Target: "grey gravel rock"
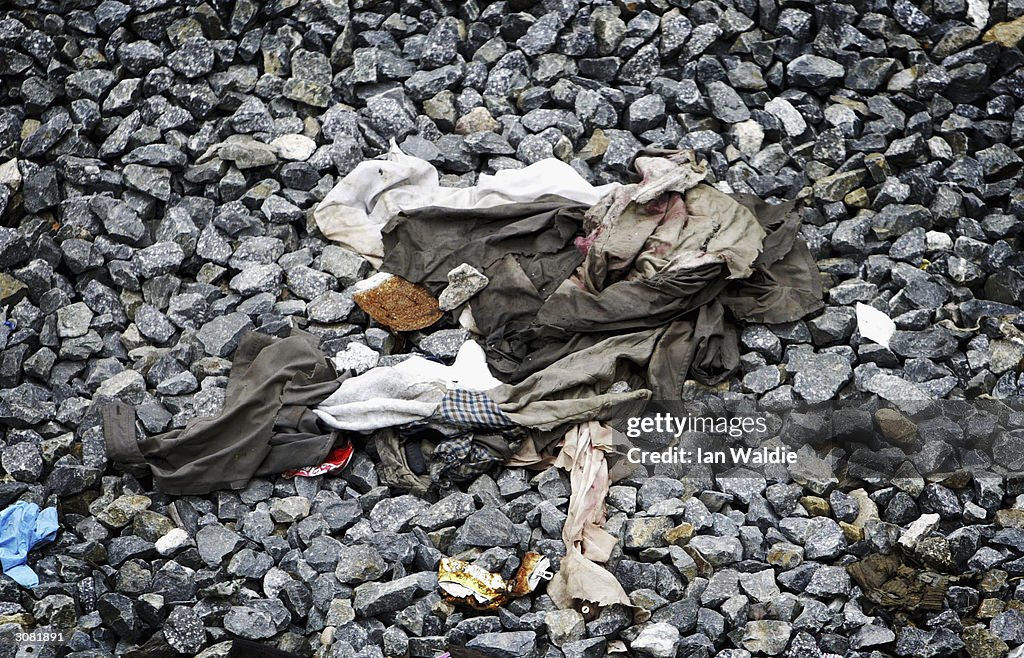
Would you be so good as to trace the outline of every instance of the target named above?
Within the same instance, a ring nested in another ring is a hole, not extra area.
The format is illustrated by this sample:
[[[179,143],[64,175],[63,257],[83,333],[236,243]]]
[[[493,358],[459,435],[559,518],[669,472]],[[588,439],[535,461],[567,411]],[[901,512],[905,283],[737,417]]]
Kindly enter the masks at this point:
[[[852,370],[848,361],[838,354],[826,353],[817,354],[802,353],[791,356],[787,369],[795,373],[793,390],[806,400],[813,401],[824,401],[832,398],[852,377]]]
[[[689,544],[692,548],[700,553],[702,557],[714,566],[727,566],[743,559],[743,552],[742,545],[737,538],[729,537],[718,537],[703,535],[698,535],[690,540]]]
[[[202,619],[192,610],[183,607],[179,607],[172,610],[168,616],[163,629],[164,636],[168,643],[175,651],[185,654],[198,652],[204,645],[206,638],[206,631]]]
[[[37,481],[43,471],[43,456],[39,446],[30,441],[23,441],[6,447],[0,453],[0,464],[9,475],[19,481],[29,483]]]
[[[201,528],[195,537],[201,558],[210,566],[219,566],[226,556],[231,555],[240,544],[241,538],[234,532],[219,524],[211,524]]]
[[[433,333],[422,340],[419,345],[420,349],[429,354],[437,357],[446,358],[451,358],[455,357],[462,345],[469,339],[469,335],[467,331],[460,329],[453,329],[449,330],[440,330]]]
[[[842,80],[846,72],[843,66],[834,60],[811,54],[806,54],[798,57],[789,62],[786,68],[787,77],[790,82],[796,86],[813,89],[819,89],[824,86],[832,84]]]
[[[488,285],[488,278],[471,266],[464,263],[448,273],[448,285],[439,296],[439,305],[442,311],[452,310],[462,305]]]
[[[466,644],[467,648],[474,649],[492,656],[503,658],[524,658],[535,654],[537,646],[537,637],[535,631],[521,631],[486,633],[474,637]]]
[[[57,335],[62,338],[73,338],[83,336],[87,334],[94,315],[88,305],[82,301],[57,309]]]
[[[369,263],[360,256],[342,248],[332,245],[326,245],[320,256],[320,264],[319,268],[335,277],[341,287],[348,287],[363,279],[370,269]]]
[[[751,117],[750,111],[738,94],[730,87],[721,81],[713,81],[706,86],[707,98],[714,116],[726,123],[735,123],[747,120]]]
[[[388,565],[373,546],[361,545],[343,547],[334,576],[343,584],[357,584],[365,582],[379,580],[388,570]]]
[[[767,655],[776,655],[781,654],[788,644],[792,633],[792,627],[790,623],[784,621],[768,620],[748,621],[744,628],[741,644],[745,649],[754,653],[763,653]]]
[[[346,319],[356,305],[351,295],[332,291],[326,291],[312,299],[305,307],[306,315],[309,319],[316,322],[331,323],[338,322]]]
[[[178,244],[173,242],[161,242],[137,251],[132,259],[140,277],[148,279],[164,274],[173,273],[181,264],[184,259],[184,252]]]
[[[276,599],[256,599],[243,606],[232,606],[223,619],[224,629],[242,638],[253,640],[259,640],[272,637],[285,628],[291,619],[291,615],[281,601]]]
[[[197,333],[197,337],[208,355],[212,356],[225,357],[230,355],[234,350],[243,336],[254,328],[252,322],[246,314],[240,312],[236,312],[215,318],[202,326]]]
[[[437,577],[436,573],[424,572],[404,577],[387,583],[367,582],[355,588],[354,592],[353,607],[358,615],[375,615],[387,612],[391,612],[404,608],[411,597],[432,590],[436,585]]]
[[[642,655],[651,656],[655,658],[670,658],[676,655],[676,650],[680,637],[679,629],[667,623],[656,623],[644,627],[630,645],[632,649]]]

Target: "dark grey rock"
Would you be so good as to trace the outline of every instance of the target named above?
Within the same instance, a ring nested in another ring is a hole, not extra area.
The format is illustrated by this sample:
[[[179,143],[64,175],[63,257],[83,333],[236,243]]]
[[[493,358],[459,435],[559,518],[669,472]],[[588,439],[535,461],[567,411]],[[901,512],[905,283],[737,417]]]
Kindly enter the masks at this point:
[[[235,312],[215,318],[204,324],[197,334],[198,339],[207,353],[212,356],[224,357],[230,355],[234,350],[243,336],[254,328],[251,320],[245,313]]]
[[[58,336],[62,338],[76,338],[87,334],[94,316],[93,312],[85,302],[77,302],[58,309],[56,327]]]
[[[826,308],[822,314],[807,323],[815,345],[824,346],[847,341],[852,334],[856,324],[856,318],[854,310],[847,307],[842,308]]]
[[[562,644],[560,647],[565,658],[597,658],[606,655],[607,647],[607,642],[605,638],[599,637],[594,637],[586,639]]]
[[[606,130],[605,133],[609,140],[607,148],[602,159],[602,164],[610,170],[618,172],[625,172],[632,163],[634,157],[641,150],[642,145],[631,132],[619,130]]]
[[[822,87],[834,84],[843,79],[846,73],[842,65],[831,59],[811,54],[806,54],[798,57],[789,62],[786,68],[787,77],[790,83],[797,86],[817,90]]]
[[[549,12],[541,17],[528,28],[525,34],[516,41],[516,46],[529,57],[533,57],[549,51],[554,45],[559,32],[565,21],[557,12]]]
[[[136,311],[134,321],[140,333],[158,344],[166,343],[175,333],[175,328],[164,314],[155,307],[149,304],[142,304]]]
[[[335,288],[337,284],[336,280],[330,275],[305,266],[290,267],[285,274],[286,285],[294,295],[302,299],[311,300]]]
[[[369,263],[359,255],[337,246],[326,245],[319,258],[319,264],[318,268],[334,276],[341,287],[348,287],[363,279],[370,269]]]
[[[474,637],[466,644],[467,648],[474,649],[496,658],[528,658],[535,655],[537,648],[537,637],[534,631],[515,631],[513,632],[485,633]]]
[[[167,144],[151,144],[136,148],[123,157],[123,162],[131,164],[139,164],[151,167],[160,167],[179,168],[184,166],[187,161],[185,154],[179,149]]]
[[[134,254],[132,261],[141,277],[145,279],[149,279],[161,275],[175,272],[183,261],[185,256],[181,247],[173,242],[160,242],[140,250]]]
[[[123,174],[125,184],[131,189],[153,197],[161,201],[167,202],[170,198],[171,190],[171,173],[168,169],[157,167],[152,167],[136,164],[129,164],[124,167]]]
[[[487,508],[474,513],[466,519],[456,535],[456,542],[467,546],[502,547],[509,547],[516,546],[519,541],[519,534],[515,527],[506,515],[496,508]]]
[[[957,350],[957,342],[954,336],[946,329],[939,327],[934,327],[923,331],[896,331],[890,341],[890,349],[897,354],[904,357],[940,359],[951,355]]]
[[[844,82],[845,86],[855,91],[864,92],[874,92],[887,83],[889,79],[899,68],[898,60],[890,58],[864,57],[848,68]]]
[[[188,78],[197,78],[210,73],[214,64],[214,50],[209,40],[202,37],[192,37],[185,40],[180,48],[170,55],[167,59],[168,65],[175,71]]]
[[[5,447],[0,454],[0,464],[9,475],[21,482],[31,483],[37,481],[43,472],[43,454],[38,445],[31,441],[22,441]]]
[[[1020,300],[1024,298],[1024,272],[1009,268],[991,274],[986,281],[984,289],[987,300],[1010,305],[1020,304]]]
[[[434,332],[420,341],[419,348],[428,354],[442,358],[454,358],[462,346],[469,338],[469,333],[462,329],[442,329]]]
[[[227,555],[232,555],[243,539],[238,534],[222,525],[215,523],[201,527],[196,536],[196,541],[200,556],[207,564],[213,567],[219,566]]]
[[[162,626],[164,636],[170,646],[179,653],[186,654],[195,654],[202,648],[206,640],[206,630],[202,620],[196,612],[186,607],[182,606],[173,608]]]
[[[353,594],[353,607],[358,615],[375,615],[399,610],[407,607],[409,601],[414,597],[425,592],[430,592],[436,587],[437,579],[436,573],[428,572],[422,572],[385,583],[373,582],[368,582],[356,587]]]
[[[469,517],[477,509],[472,495],[459,492],[454,492],[436,503],[416,514],[412,519],[412,523],[428,531],[433,531],[443,527],[457,524]]]
[[[661,96],[656,94],[650,94],[639,99],[630,105],[625,116],[625,124],[627,129],[638,134],[657,127],[665,121],[665,103]]]
[[[436,68],[449,62],[457,55],[459,42],[465,38],[465,27],[461,21],[454,17],[444,17],[435,24],[428,34],[420,58],[421,65],[429,69]]]
[[[927,30],[931,24],[931,19],[915,5],[907,0],[898,0],[892,6],[893,16],[900,25],[909,32],[913,34],[920,34]]]
[[[71,118],[65,113],[59,113],[41,126],[22,143],[21,154],[28,158],[38,158],[51,149],[67,134],[71,127]]]
[[[340,582],[346,584],[358,584],[366,582],[380,580],[388,570],[388,566],[377,550],[371,546],[363,545],[355,545],[342,547],[336,569],[334,573]]]
[[[618,76],[619,80],[627,84],[642,86],[649,84],[661,72],[660,60],[657,46],[653,44],[647,44],[639,49],[632,57],[623,64]]]
[[[706,94],[713,116],[727,123],[736,123],[750,119],[751,114],[749,109],[737,93],[725,83],[718,81],[714,81],[706,84]]]
[[[690,539],[689,545],[711,564],[717,567],[724,567],[740,561],[743,557],[743,549],[739,540],[733,537],[718,537],[706,535],[698,535]]]
[[[127,596],[116,593],[108,593],[99,597],[96,608],[102,621],[119,636],[131,641],[139,641],[145,628],[145,624],[138,616],[134,602]]]
[[[19,264],[28,260],[29,251],[24,238],[16,229],[4,227],[0,227],[0,267],[5,268],[11,268]]]
[[[847,359],[837,354],[829,353],[797,353],[791,355],[786,367],[788,371],[795,373],[793,390],[807,401],[825,401],[833,398],[836,394],[852,377],[852,369]]]
[[[224,629],[239,637],[252,640],[266,639],[274,636],[286,628],[291,618],[291,614],[279,599],[257,599],[248,602],[243,606],[232,606],[223,619]]]

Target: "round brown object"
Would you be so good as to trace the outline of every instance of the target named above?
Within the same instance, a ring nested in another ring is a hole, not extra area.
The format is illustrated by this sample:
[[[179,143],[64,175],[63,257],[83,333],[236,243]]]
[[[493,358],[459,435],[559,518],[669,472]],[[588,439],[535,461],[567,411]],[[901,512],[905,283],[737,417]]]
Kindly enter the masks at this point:
[[[397,276],[392,276],[381,284],[371,289],[353,294],[354,302],[375,320],[384,326],[395,331],[410,331],[422,329],[436,323],[442,316],[437,299],[424,287]]]

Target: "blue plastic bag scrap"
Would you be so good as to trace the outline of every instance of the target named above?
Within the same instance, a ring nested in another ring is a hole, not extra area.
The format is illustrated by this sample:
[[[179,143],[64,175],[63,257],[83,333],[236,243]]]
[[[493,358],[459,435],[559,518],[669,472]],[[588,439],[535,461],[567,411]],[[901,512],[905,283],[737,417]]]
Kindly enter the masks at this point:
[[[27,564],[28,553],[39,544],[52,541],[56,536],[58,529],[58,519],[56,507],[51,507],[41,510],[37,504],[19,501],[0,512],[0,563],[5,574],[24,587],[33,587],[39,584],[38,576]]]

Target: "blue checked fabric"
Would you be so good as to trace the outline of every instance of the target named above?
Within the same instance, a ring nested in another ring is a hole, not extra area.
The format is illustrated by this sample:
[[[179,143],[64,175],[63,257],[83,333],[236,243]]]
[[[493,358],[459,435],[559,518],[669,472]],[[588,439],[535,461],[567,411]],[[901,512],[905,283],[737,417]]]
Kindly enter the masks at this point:
[[[456,388],[448,390],[442,398],[439,411],[444,422],[457,427],[472,429],[503,429],[512,427],[516,425],[485,392]]]

